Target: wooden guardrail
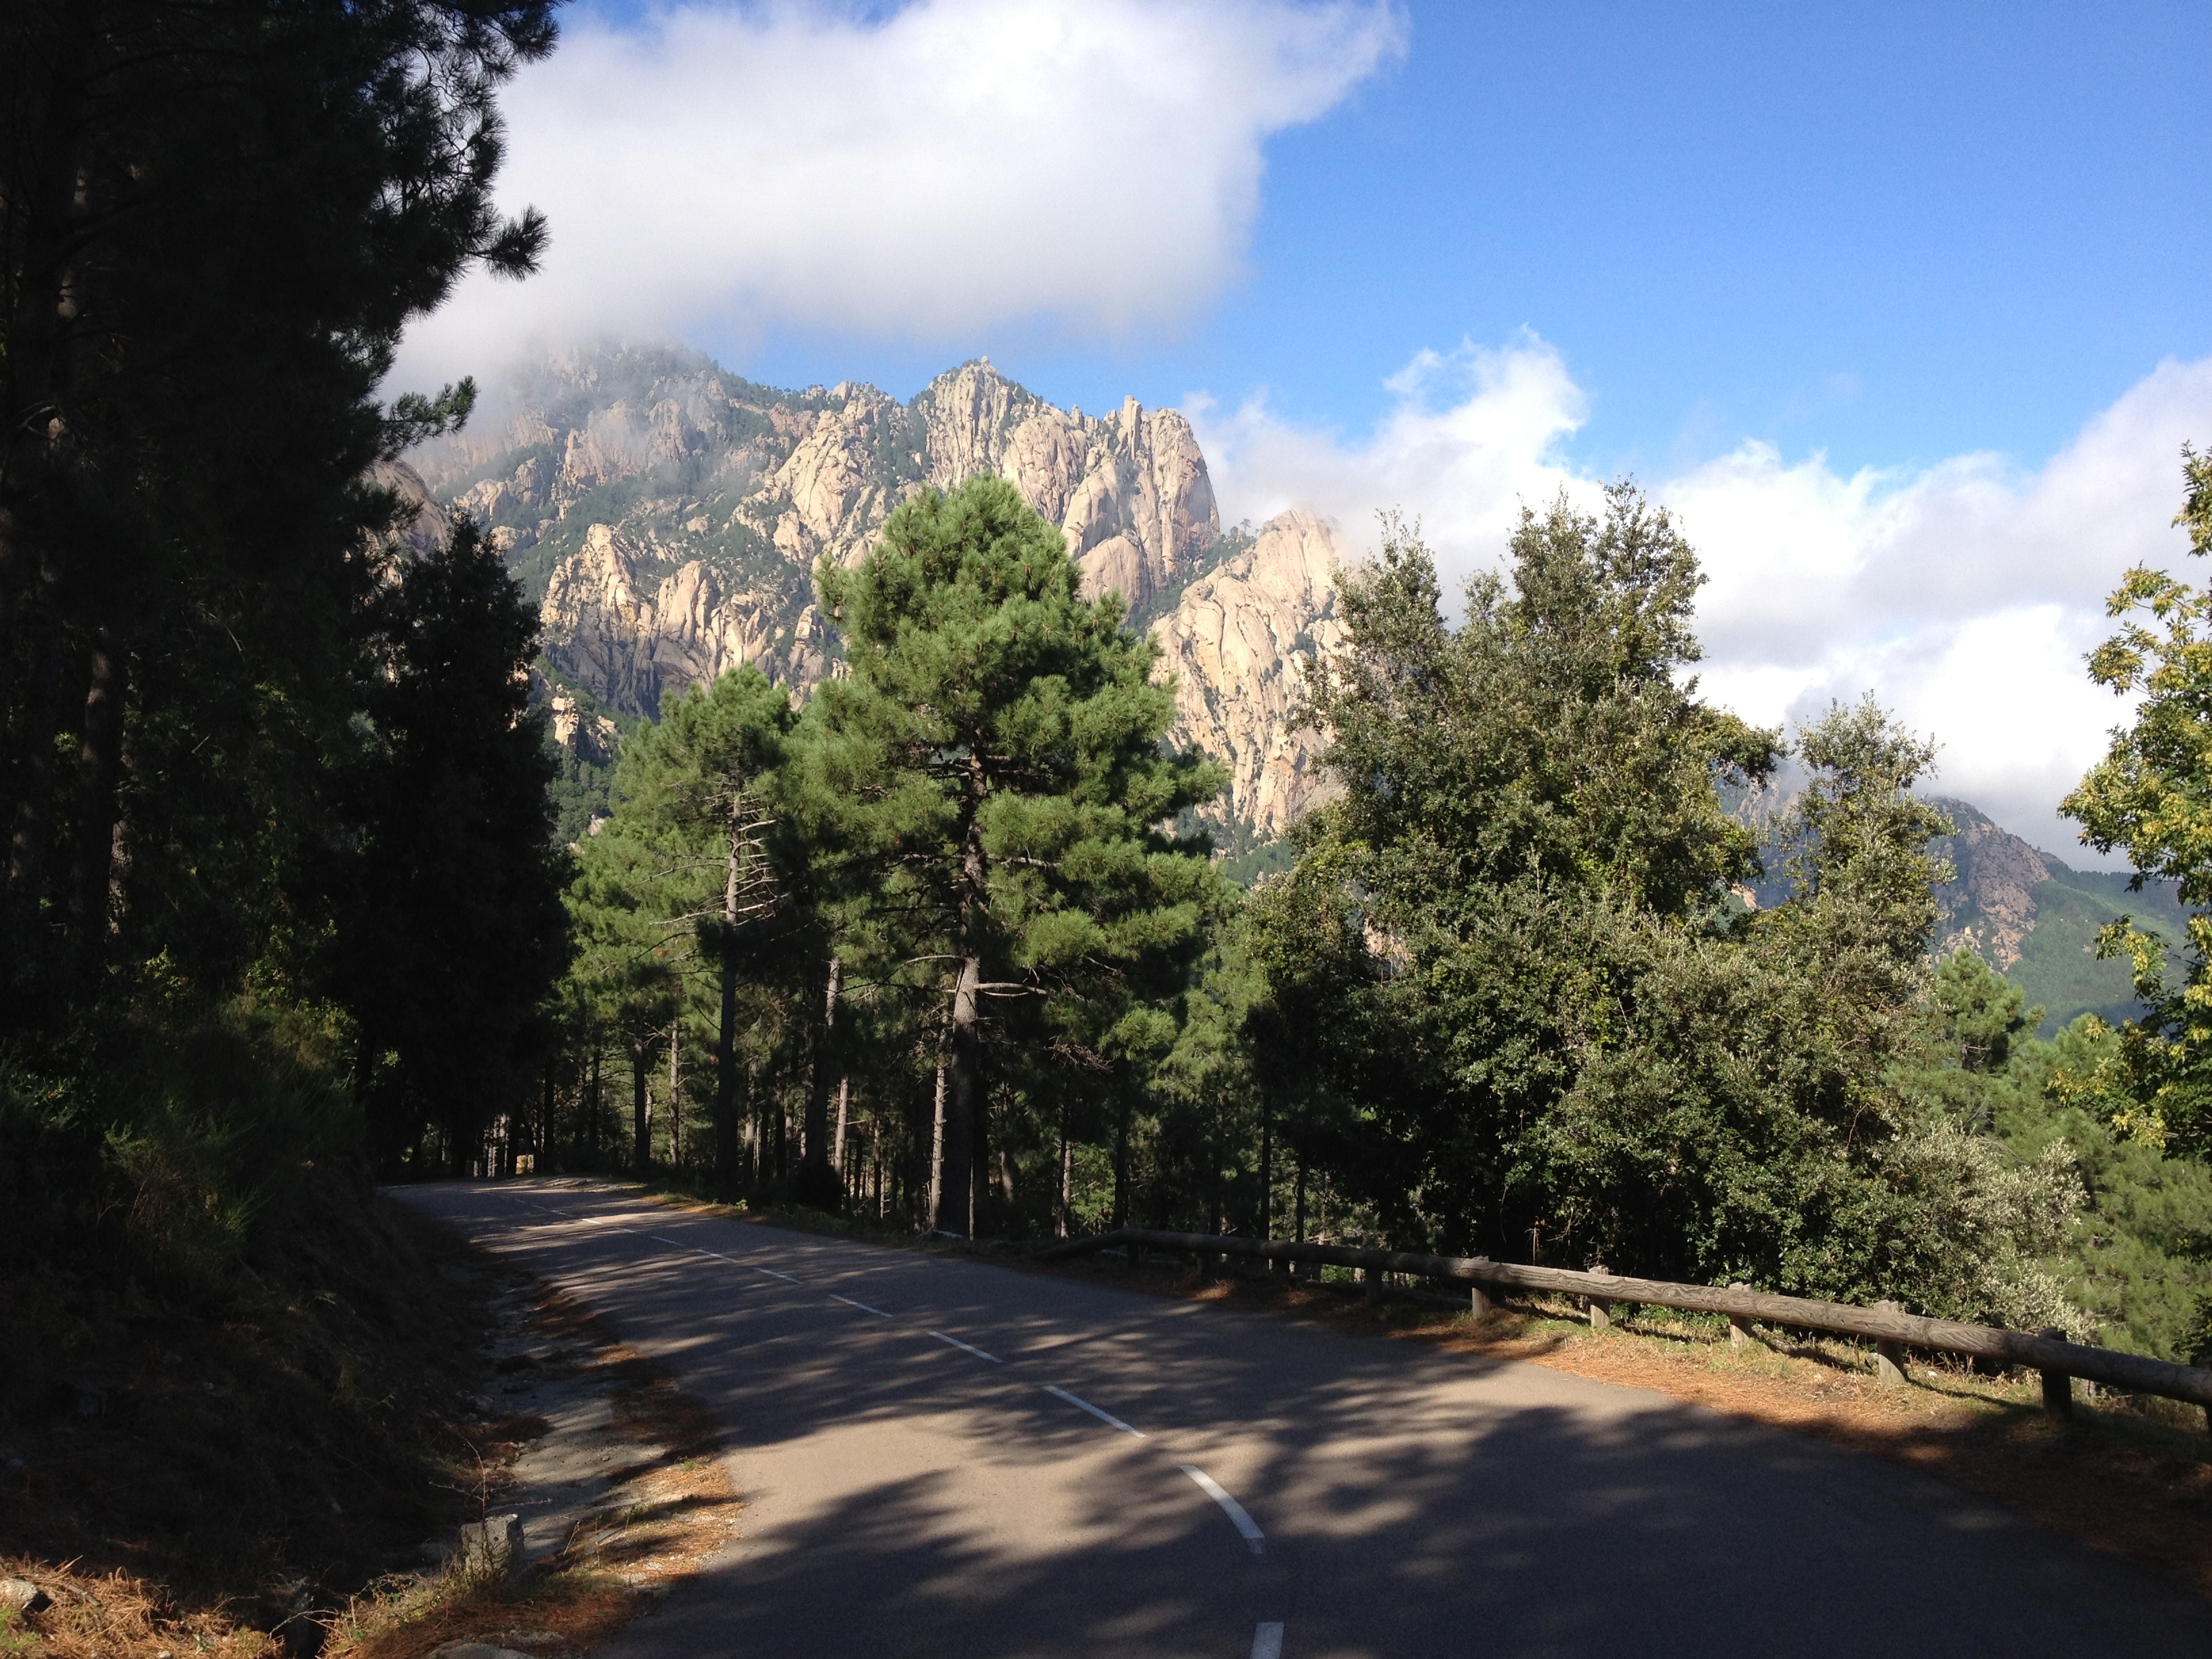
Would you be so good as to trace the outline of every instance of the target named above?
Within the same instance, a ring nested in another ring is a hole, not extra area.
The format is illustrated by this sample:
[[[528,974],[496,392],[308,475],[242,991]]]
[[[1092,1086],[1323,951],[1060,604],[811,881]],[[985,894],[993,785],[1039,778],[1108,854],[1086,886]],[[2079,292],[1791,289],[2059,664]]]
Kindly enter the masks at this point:
[[[2042,1376],[2045,1411],[2062,1419],[2070,1411],[2070,1378],[2079,1377],[2121,1390],[2175,1399],[2204,1407],[2212,1424],[2212,1370],[2075,1343],[2055,1331],[2034,1334],[1906,1314],[1890,1308],[1871,1308],[1754,1291],[1744,1286],[1713,1287],[1645,1279],[1598,1271],[1583,1272],[1376,1249],[1121,1228],[1037,1251],[1039,1261],[1125,1247],[1134,1260],[1142,1249],[1341,1266],[1475,1285],[1475,1310],[1485,1310],[1480,1286],[1556,1292],[1586,1299],[1595,1323],[1603,1323],[1608,1304],[1638,1304],[1723,1315],[1740,1331],[1752,1321],[1873,1340],[1882,1358],[1899,1365],[1904,1347],[1959,1354],[2037,1370]]]

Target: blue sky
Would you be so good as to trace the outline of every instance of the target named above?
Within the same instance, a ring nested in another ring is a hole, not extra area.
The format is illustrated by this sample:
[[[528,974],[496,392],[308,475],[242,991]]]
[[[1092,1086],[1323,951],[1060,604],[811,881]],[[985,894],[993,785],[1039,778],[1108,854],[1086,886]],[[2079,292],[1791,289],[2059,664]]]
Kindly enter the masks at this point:
[[[1189,320],[1119,340],[1072,339],[1049,319],[915,343],[843,331],[702,331],[700,342],[780,384],[865,377],[907,395],[948,362],[981,351],[1060,404],[1173,403],[1196,387],[1231,399],[1263,385],[1287,417],[1359,430],[1386,412],[1385,376],[1421,348],[1502,340],[1525,325],[1557,346],[1592,403],[1576,455],[1602,471],[1681,465],[1762,434],[1790,451],[1824,448],[1840,467],[1907,465],[1980,448],[2039,461],[2161,360],[2212,350],[2212,6],[1413,5],[1403,54],[1321,119],[1270,140],[1263,202],[1241,278]]]
[[[1060,405],[1178,404],[1194,417],[1229,519],[1306,504],[1336,522],[1347,559],[1368,545],[1378,507],[1420,517],[1448,578],[1498,562],[1518,507],[1629,471],[1680,517],[1711,576],[1699,604],[1708,694],[1758,720],[1784,725],[1868,691],[1944,745],[1942,783],[2040,844],[2081,856],[2053,809],[2126,710],[2086,683],[2081,658],[2107,628],[2100,601],[2129,563],[2175,560],[2179,445],[2212,437],[2212,6],[1408,5],[1382,0],[952,0],[732,5],[572,9],[562,48],[507,90],[512,142],[501,197],[548,211],[555,240],[543,273],[520,287],[477,277],[409,337],[398,378],[423,386],[594,335],[684,339],[753,378],[787,386],[866,379],[905,397],[944,368],[981,354]]]

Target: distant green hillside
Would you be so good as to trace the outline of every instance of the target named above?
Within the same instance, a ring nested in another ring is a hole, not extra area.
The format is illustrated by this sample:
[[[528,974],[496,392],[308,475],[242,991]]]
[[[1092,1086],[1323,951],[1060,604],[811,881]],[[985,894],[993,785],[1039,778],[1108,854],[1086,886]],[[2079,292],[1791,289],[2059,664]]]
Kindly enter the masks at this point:
[[[2021,941],[2019,957],[2005,972],[2005,976],[2047,1012],[2039,1035],[2048,1038],[2081,1012],[2090,1012],[2114,1024],[2141,1012],[2130,986],[2129,963],[2118,959],[2099,960],[2094,954],[2094,936],[2107,923],[2124,914],[2179,946],[2185,914],[2167,887],[2159,884],[2131,894],[2124,873],[2075,871],[2045,855],[2052,876],[2033,888],[2034,922]]]
[[[2127,962],[2095,957],[2094,938],[2102,927],[2124,914],[2179,948],[2186,917],[2169,884],[2155,882],[2130,892],[2128,873],[2076,870],[2005,830],[1970,803],[1950,798],[1930,798],[1956,824],[1956,833],[1931,843],[1930,852],[1953,864],[1954,878],[1936,890],[1941,915],[1934,945],[1944,956],[1962,946],[1973,950],[2046,1011],[2039,1035],[2048,1038],[2085,1012],[2116,1023],[2138,1015]],[[1723,799],[1762,833],[1765,875],[1751,891],[1762,908],[1784,902],[1792,890],[1786,874],[1787,848],[1774,838],[1789,800],[1755,800],[1739,792]]]

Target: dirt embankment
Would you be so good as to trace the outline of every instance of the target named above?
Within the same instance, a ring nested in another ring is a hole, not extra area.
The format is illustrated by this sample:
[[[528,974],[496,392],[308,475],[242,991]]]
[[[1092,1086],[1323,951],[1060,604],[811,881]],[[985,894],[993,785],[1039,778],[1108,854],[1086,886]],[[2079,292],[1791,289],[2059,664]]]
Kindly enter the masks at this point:
[[[546,1656],[588,1645],[712,1552],[729,1534],[736,1504],[707,1415],[651,1367],[531,1282],[410,1214],[358,1192],[332,1194],[312,1228],[289,1229],[215,1294],[45,1270],[0,1284],[0,1654],[58,1659],[174,1659],[189,1651],[241,1658],[414,1659],[453,1638],[532,1638],[501,1644]],[[525,1570],[512,1575],[467,1571],[446,1559],[463,1522],[533,1503]]]

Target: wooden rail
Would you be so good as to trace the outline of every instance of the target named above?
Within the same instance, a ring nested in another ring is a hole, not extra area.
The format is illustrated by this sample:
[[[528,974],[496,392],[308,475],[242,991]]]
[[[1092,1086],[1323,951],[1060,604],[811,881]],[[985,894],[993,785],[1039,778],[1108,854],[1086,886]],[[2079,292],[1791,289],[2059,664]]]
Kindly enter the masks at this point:
[[[1750,1321],[1870,1339],[1893,1364],[1902,1346],[1965,1355],[2041,1371],[2046,1409],[2057,1418],[2068,1414],[2072,1376],[2133,1393],[2158,1395],[2203,1406],[2212,1423],[2212,1370],[2075,1343],[2051,1331],[2035,1334],[1900,1312],[1755,1291],[1741,1286],[1711,1287],[1587,1272],[1363,1248],[1122,1228],[1037,1251],[1040,1261],[1124,1247],[1134,1254],[1146,1249],[1357,1267],[1367,1273],[1399,1273],[1434,1279],[1562,1293],[1587,1299],[1599,1324],[1609,1303],[1638,1304],[1723,1315],[1739,1328]]]

